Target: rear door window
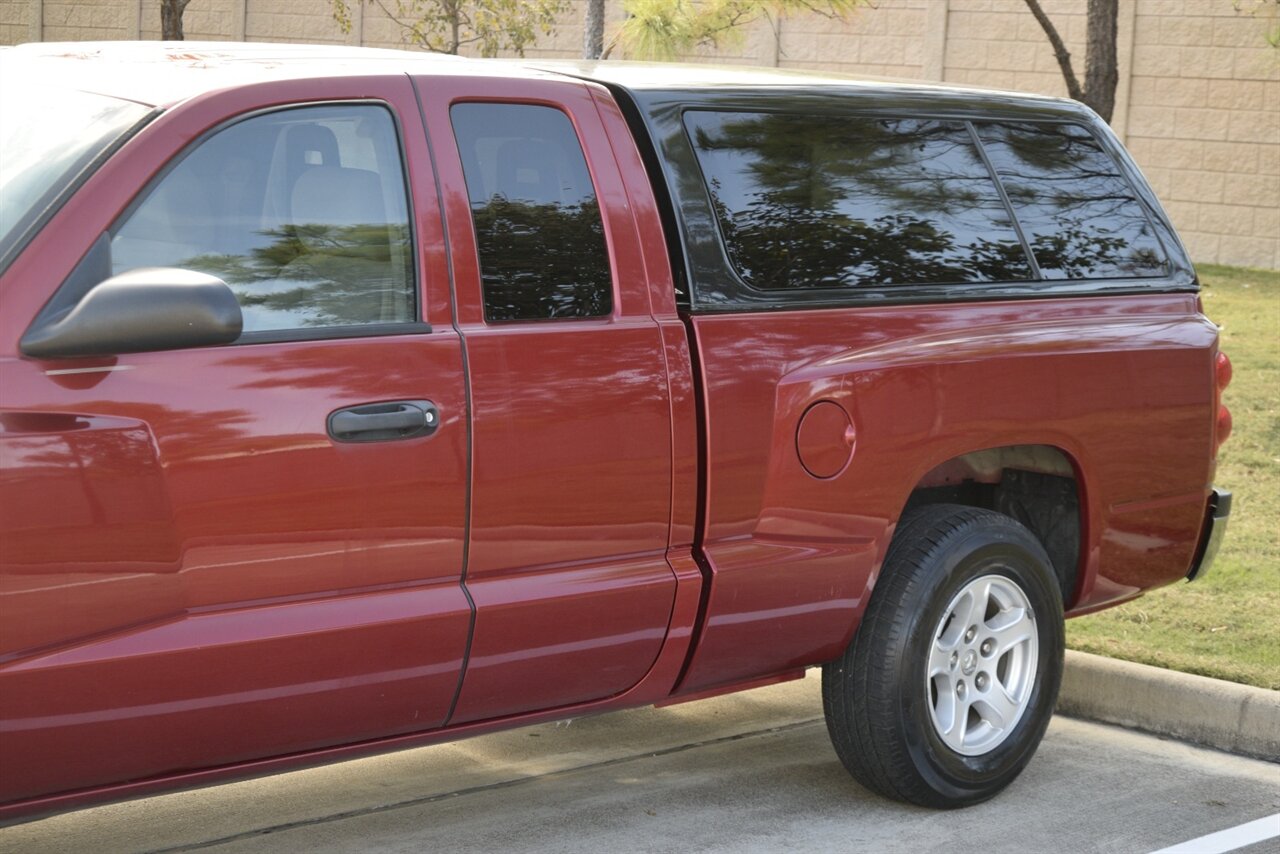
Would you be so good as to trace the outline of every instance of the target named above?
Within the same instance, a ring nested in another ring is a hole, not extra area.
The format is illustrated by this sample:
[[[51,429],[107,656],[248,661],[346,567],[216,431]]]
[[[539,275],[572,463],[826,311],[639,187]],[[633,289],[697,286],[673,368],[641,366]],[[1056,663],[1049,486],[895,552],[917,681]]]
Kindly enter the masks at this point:
[[[116,229],[112,241],[113,273],[141,267],[178,267],[207,273],[225,280],[240,301],[246,333],[406,323],[417,319],[405,173],[393,117],[383,106],[355,104],[293,108],[247,118],[212,134],[170,169]]]
[[[876,288],[887,285],[1025,281],[1034,278],[1023,247],[999,192],[965,122],[917,118],[692,111],[684,117],[732,263],[743,280],[759,290]]]
[[[1060,123],[977,123],[976,130],[1005,190],[1045,279],[1126,278],[1165,275],[1165,255],[1142,203],[1112,157],[1101,146],[1095,137],[1082,127]]]
[[[612,312],[612,278],[600,209],[582,149],[570,119],[560,110],[535,104],[463,103],[451,107],[451,119],[463,166],[475,230],[483,288],[485,317],[488,322],[600,317]]]

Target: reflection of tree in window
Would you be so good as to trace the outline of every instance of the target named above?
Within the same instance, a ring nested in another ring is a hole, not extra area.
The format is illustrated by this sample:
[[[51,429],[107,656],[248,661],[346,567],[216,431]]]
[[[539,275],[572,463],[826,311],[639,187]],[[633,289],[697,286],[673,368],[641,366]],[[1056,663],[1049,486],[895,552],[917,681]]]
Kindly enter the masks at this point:
[[[216,275],[231,285],[242,307],[289,313],[302,326],[356,325],[383,322],[404,322],[412,285],[407,272],[412,269],[411,250],[407,225],[381,223],[346,225],[313,224],[287,225],[258,232],[267,242],[241,255],[203,255],[184,260],[179,266]]]
[[[593,199],[575,205],[541,204],[510,200],[496,194],[486,202],[472,205],[482,269],[486,318],[491,321],[601,316],[611,310],[611,275],[607,266],[593,261],[604,254],[603,227],[597,202]]]
[[[871,287],[890,284],[1006,281],[1029,280],[1031,271],[999,195],[963,122],[859,117],[693,112],[685,116],[731,258],[744,279],[761,289],[844,287]]]
[[[581,318],[607,315],[612,309],[612,278],[599,205],[577,134],[565,113],[551,107],[515,104],[455,104],[450,113],[463,165],[476,234],[486,321]]]
[[[977,124],[983,144],[1007,192],[1045,278],[1117,278],[1162,275],[1165,271],[1164,255],[1144,209],[1115,162],[1086,130],[1065,123],[1025,123]]]

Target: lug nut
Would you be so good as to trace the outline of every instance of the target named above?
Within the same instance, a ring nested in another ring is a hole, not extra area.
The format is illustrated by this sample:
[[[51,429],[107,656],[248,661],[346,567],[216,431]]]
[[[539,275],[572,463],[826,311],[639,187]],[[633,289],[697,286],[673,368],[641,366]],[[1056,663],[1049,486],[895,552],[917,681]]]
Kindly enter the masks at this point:
[[[950,658],[949,667],[952,671],[957,667],[959,656],[957,651],[953,651]]]
[[[976,635],[976,626],[970,626],[966,631],[964,635],[964,641],[967,643],[972,641]]]
[[[962,680],[957,683],[956,689],[956,693],[959,698],[963,700],[966,694],[966,687],[965,682]]]
[[[994,641],[991,639],[987,639],[980,645],[980,651],[982,655],[987,656],[991,655],[994,650]]]
[[[977,690],[986,691],[988,684],[988,676],[984,673],[979,673],[975,679]]]

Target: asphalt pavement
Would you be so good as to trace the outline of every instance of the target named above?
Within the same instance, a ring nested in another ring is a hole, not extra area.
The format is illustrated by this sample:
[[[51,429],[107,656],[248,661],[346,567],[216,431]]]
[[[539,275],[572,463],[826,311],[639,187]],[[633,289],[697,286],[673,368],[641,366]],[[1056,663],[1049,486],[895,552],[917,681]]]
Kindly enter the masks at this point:
[[[987,804],[959,811],[936,812],[885,801],[854,784],[837,761],[822,724],[818,672],[805,680],[663,709],[650,708],[546,725],[251,781],[94,808],[0,830],[0,852],[210,850],[221,852],[437,851],[462,852],[752,852],[803,851],[965,854],[969,852],[1148,852],[1193,841],[1190,850],[1280,851],[1280,765],[1192,746],[1107,725],[1057,717],[1030,768],[1004,793]],[[1195,840],[1226,829],[1217,842]]]

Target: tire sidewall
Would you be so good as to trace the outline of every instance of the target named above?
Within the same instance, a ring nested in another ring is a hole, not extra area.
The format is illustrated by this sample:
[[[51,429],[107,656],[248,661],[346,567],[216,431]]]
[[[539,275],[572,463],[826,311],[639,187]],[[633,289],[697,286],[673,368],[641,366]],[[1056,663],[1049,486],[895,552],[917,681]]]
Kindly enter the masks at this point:
[[[1056,699],[1062,667],[1063,629],[1061,597],[1044,551],[1031,535],[1013,527],[975,526],[946,544],[942,567],[928,575],[922,600],[927,604],[915,612],[902,654],[902,668],[898,685],[901,728],[912,764],[934,790],[950,804],[960,806],[988,799],[1014,779],[1032,757],[1048,725]],[[1034,685],[1023,714],[1010,735],[992,750],[977,756],[960,755],[944,743],[932,723],[925,673],[934,635],[946,608],[960,589],[975,578],[995,574],[1015,582],[1026,595],[1034,615],[1038,639],[1037,666]]]

